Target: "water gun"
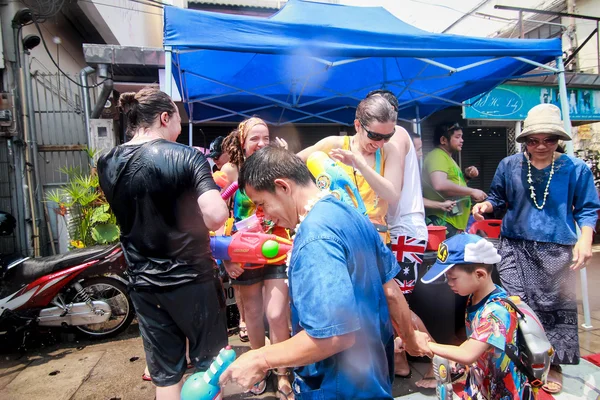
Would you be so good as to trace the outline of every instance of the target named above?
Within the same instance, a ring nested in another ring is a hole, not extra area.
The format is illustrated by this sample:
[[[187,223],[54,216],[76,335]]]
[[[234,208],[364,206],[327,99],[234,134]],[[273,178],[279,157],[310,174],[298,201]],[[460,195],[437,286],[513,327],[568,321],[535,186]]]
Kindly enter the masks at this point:
[[[316,179],[317,187],[321,190],[330,190],[334,196],[353,207],[356,207],[361,214],[366,215],[367,211],[356,185],[350,178],[346,172],[322,151],[318,151],[311,154],[307,160],[307,165],[311,173]]]
[[[451,381],[451,377],[450,362],[446,359],[436,355],[432,361],[434,373],[435,378],[437,382],[436,389],[436,395],[439,400],[453,400],[453,387]]]
[[[223,372],[232,364],[236,357],[235,351],[229,346],[220,350],[219,354],[211,364],[208,370],[204,372],[199,372],[192,375],[185,381],[181,391],[181,400],[214,400],[222,398],[221,389],[219,385],[219,379]]]
[[[221,171],[217,171],[212,174],[215,183],[222,189],[226,187],[230,184],[225,173]]]
[[[243,230],[235,233],[231,236],[214,236],[210,237],[210,245],[213,257],[217,259],[241,263],[245,269],[259,268],[263,265],[268,264],[281,264],[285,262],[288,253],[291,249],[292,245],[292,241],[272,234]],[[256,267],[245,265],[246,264],[255,264]]]
[[[238,189],[239,188],[238,183],[239,182],[235,181],[224,190],[221,194],[222,199],[225,200],[229,199],[232,195],[233,196]]]
[[[221,194],[222,199],[225,200],[229,199],[237,190],[239,186],[238,185],[237,181],[230,184],[225,173],[221,171],[217,171],[213,174],[213,178],[216,184],[222,189],[226,188]]]

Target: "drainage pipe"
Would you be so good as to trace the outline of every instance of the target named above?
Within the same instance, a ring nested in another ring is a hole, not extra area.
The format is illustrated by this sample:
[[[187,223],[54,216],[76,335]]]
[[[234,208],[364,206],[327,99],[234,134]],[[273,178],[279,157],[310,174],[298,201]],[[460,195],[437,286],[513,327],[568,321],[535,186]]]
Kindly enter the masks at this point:
[[[88,76],[96,71],[92,67],[87,66],[81,70],[79,75],[80,79],[81,87],[81,95],[83,103],[83,109],[85,125],[87,140],[88,138],[88,146],[92,145],[91,144],[90,131],[90,116],[91,112],[90,99],[88,86]]]
[[[108,66],[105,64],[100,64],[98,67],[98,77],[104,79],[102,89],[98,98],[91,113],[91,118],[94,119],[99,118],[104,107],[112,91],[113,87],[113,80],[109,77],[108,70]]]

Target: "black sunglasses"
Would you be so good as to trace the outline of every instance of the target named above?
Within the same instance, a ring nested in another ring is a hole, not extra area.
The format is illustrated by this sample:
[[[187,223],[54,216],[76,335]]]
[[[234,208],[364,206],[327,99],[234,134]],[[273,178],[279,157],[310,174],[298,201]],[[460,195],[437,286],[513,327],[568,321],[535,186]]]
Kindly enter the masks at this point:
[[[536,147],[540,145],[542,143],[547,146],[548,145],[553,145],[557,144],[559,140],[559,136],[551,136],[553,137],[548,137],[541,140],[537,138],[526,138],[526,145],[529,146]]]
[[[359,121],[359,122],[361,126],[367,133],[367,137],[371,140],[375,141],[379,141],[383,140],[385,141],[389,141],[395,133],[395,127],[393,132],[389,134],[381,134],[374,132],[372,132],[367,129],[366,128],[363,123]]]
[[[449,126],[447,126],[446,131],[449,132],[453,132],[457,130],[462,130],[462,129],[461,125],[457,122]]]

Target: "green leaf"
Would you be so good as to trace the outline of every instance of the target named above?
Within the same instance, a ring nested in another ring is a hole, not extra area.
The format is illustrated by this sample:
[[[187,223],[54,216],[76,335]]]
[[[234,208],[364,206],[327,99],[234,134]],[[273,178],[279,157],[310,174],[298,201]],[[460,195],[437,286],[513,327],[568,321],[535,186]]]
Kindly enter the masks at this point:
[[[62,190],[52,190],[47,193],[46,198],[46,202],[53,202],[59,204],[64,202],[64,196],[62,192]]]
[[[96,207],[93,211],[91,217],[91,224],[95,224],[99,222],[107,222],[110,218],[111,216],[109,212],[109,208],[108,204],[103,204],[103,205]]]
[[[97,243],[101,244],[105,244],[114,242],[118,240],[120,232],[118,226],[113,224],[101,224],[97,225],[91,229],[92,237]]]

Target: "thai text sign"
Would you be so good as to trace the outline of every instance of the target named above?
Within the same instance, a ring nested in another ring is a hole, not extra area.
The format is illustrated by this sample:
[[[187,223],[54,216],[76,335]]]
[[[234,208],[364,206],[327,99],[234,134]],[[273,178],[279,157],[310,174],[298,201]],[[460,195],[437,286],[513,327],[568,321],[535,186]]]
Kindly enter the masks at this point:
[[[524,120],[529,110],[536,105],[543,103],[556,104],[560,109],[560,104],[558,87],[534,86],[501,85],[491,91],[465,102],[472,105],[468,107],[463,107],[463,115],[465,119],[512,120]],[[570,120],[587,121],[600,121],[600,90],[577,88],[567,88]]]

